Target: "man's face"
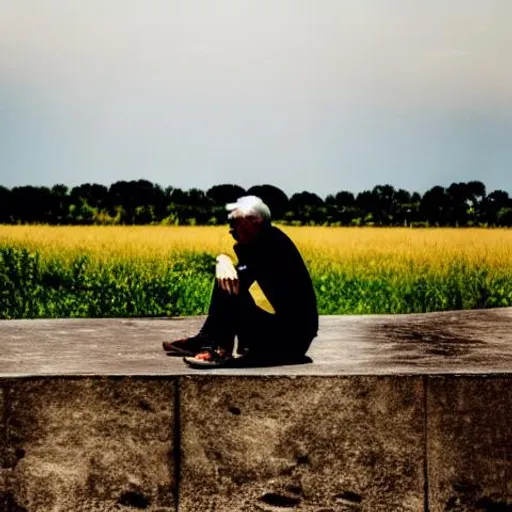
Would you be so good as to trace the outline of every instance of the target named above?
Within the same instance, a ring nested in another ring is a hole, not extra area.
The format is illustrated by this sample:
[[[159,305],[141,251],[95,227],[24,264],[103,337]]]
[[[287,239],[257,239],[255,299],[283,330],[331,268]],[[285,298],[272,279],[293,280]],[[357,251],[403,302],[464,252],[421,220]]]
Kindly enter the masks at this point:
[[[230,229],[229,232],[238,243],[243,244],[247,244],[251,242],[261,229],[262,223],[260,219],[253,217],[243,217],[235,212],[233,216],[229,220]]]

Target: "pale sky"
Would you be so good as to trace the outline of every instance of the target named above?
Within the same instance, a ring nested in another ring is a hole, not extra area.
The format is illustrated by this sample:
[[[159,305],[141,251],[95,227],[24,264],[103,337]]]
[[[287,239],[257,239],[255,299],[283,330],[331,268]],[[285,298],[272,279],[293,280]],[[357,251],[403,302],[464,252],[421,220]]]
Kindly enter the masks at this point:
[[[244,187],[270,182],[290,194],[307,189],[322,196],[347,189],[355,193],[383,183],[421,193],[435,185],[447,186],[454,181],[482,180],[490,191],[500,188],[512,192],[512,1],[508,0],[269,0],[0,0],[0,186],[99,183],[108,185],[118,180],[146,179],[164,186],[207,189],[219,183],[235,183]]]

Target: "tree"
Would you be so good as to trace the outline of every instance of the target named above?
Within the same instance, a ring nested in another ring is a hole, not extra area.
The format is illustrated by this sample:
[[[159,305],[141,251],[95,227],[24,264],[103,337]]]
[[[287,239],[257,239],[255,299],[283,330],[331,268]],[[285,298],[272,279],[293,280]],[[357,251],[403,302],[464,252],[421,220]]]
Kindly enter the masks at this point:
[[[11,202],[11,192],[7,187],[0,186],[0,223],[7,223],[11,222],[12,207]]]
[[[171,187],[168,193],[169,201],[170,203],[174,204],[178,204],[182,205],[187,204],[188,200],[188,196],[187,193],[182,190],[183,189]]]
[[[289,201],[287,195],[280,189],[272,185],[265,184],[254,186],[247,190],[246,195],[254,195],[259,197],[267,204],[270,209],[273,219],[282,219],[288,208]]]
[[[51,222],[52,195],[50,189],[46,187],[20,186],[22,187],[14,187],[11,191],[11,208],[12,216],[15,221],[19,221],[23,223],[47,223]]]
[[[51,189],[51,203],[49,215],[49,221],[53,224],[64,224],[68,222],[69,207],[71,203],[69,195],[69,190],[67,186],[62,184],[56,184]]]
[[[79,199],[85,200],[89,206],[100,209],[106,208],[108,205],[108,188],[104,185],[86,183],[71,189],[70,195],[72,203],[77,204]]]
[[[472,181],[468,183],[463,182],[453,183],[448,187],[447,192],[448,201],[447,218],[448,223],[455,226],[465,226],[469,224],[473,225],[478,223],[483,218],[482,206],[486,192],[485,185],[479,181]]]
[[[393,210],[393,225],[400,226],[407,226],[418,219],[418,212],[419,204],[421,200],[421,196],[416,192],[412,194],[403,189],[399,189],[394,193]]]
[[[169,193],[169,203],[167,208],[168,214],[168,219],[173,219],[180,224],[206,224],[212,218],[213,212],[213,204],[210,198],[201,190],[197,188],[192,188],[187,191],[177,188],[173,188]]]
[[[325,202],[327,210],[328,220],[332,223],[340,223],[343,225],[350,225],[357,214],[356,211],[356,201],[353,193],[346,191],[341,191],[334,195],[327,195]]]
[[[420,213],[421,195],[417,192],[413,192],[411,196],[410,209],[410,222],[420,221],[421,220],[419,211]]]
[[[197,188],[186,190],[168,186],[164,189],[160,185],[142,180],[117,181],[109,187],[93,183],[85,183],[69,190],[65,184],[57,184],[50,188],[29,186],[15,187],[11,190],[0,185],[0,223],[145,224],[159,222],[170,224],[217,224],[226,220],[225,204],[245,195],[260,196],[270,207],[273,219],[299,224],[386,225],[408,226],[418,223],[435,226],[469,226],[473,225],[512,226],[512,199],[504,190],[496,190],[487,195],[485,185],[480,181],[454,182],[447,189],[436,185],[422,195],[416,192],[410,193],[404,189],[396,189],[390,185],[377,185],[371,190],[364,190],[355,197],[353,193],[344,191],[329,195],[324,200],[316,194],[306,191],[293,194],[289,200],[281,189],[269,184],[253,186],[246,191],[236,184],[215,185],[205,192]]]
[[[358,194],[355,201],[356,203],[357,214],[361,219],[363,223],[373,223],[373,206],[375,199],[374,195],[371,191],[365,190]]]
[[[371,193],[373,197],[371,203],[370,210],[375,223],[378,225],[390,225],[393,220],[395,193],[396,192],[393,186],[389,185],[376,185]]]
[[[240,197],[246,195],[245,190],[241,187],[237,185],[231,184],[223,184],[219,185],[216,185],[207,190],[206,195],[212,202],[216,206],[220,206],[224,207],[226,203],[234,202]]]
[[[422,218],[431,226],[443,226],[447,224],[447,219],[446,215],[449,207],[448,197],[444,188],[440,186],[435,186],[429,190],[426,191],[421,200],[419,207],[419,211]]]
[[[289,207],[293,213],[294,218],[304,224],[313,223],[317,224],[326,221],[326,210],[324,201],[316,194],[305,191],[291,195],[289,202]]]
[[[504,212],[512,205],[508,193],[502,190],[495,190],[488,195],[483,201],[482,209],[483,215],[483,220],[490,226],[500,225],[503,219]]]
[[[146,180],[138,180],[134,181],[120,181],[113,183],[109,189],[108,196],[109,207],[111,211],[116,209],[116,207],[122,207],[121,224],[131,224],[138,223],[148,218],[148,212],[151,212],[151,217],[154,221],[154,215],[157,205],[163,216],[164,205],[162,203],[165,197],[161,187]],[[148,207],[145,210],[141,207]]]
[[[468,187],[467,187],[466,183],[461,182],[459,183],[452,183],[447,190],[447,199],[448,205],[447,212],[447,220],[450,225],[455,226],[466,226],[469,220],[468,211],[468,203],[470,199]]]
[[[201,190],[197,188],[192,188],[187,191],[186,195],[185,212],[186,220],[188,224],[206,224],[211,217],[213,204],[209,197]]]
[[[226,220],[226,214],[225,205],[228,203],[234,202],[240,197],[246,195],[246,190],[236,184],[222,184],[211,187],[206,193],[206,195],[210,200],[212,204],[211,209],[211,215],[208,220],[208,224],[217,224]]]
[[[468,211],[470,220],[472,224],[477,225],[483,221],[485,215],[484,214],[483,208],[486,196],[486,187],[482,182],[478,181],[472,181],[467,183],[467,192],[469,203],[469,209]]]
[[[152,210],[152,218],[154,222],[160,222],[166,217],[167,213],[168,200],[168,196],[165,190],[159,185],[155,184],[153,187],[153,199],[151,204]]]
[[[512,207],[501,208],[497,215],[498,219],[497,220],[499,226],[504,227],[511,227],[512,225]]]
[[[195,207],[208,207],[212,205],[211,199],[205,194],[205,192],[197,188],[191,188],[186,192],[185,197],[186,202],[184,204]]]
[[[335,201],[338,208],[349,209],[356,207],[356,201],[353,193],[346,191],[339,191],[335,196]]]

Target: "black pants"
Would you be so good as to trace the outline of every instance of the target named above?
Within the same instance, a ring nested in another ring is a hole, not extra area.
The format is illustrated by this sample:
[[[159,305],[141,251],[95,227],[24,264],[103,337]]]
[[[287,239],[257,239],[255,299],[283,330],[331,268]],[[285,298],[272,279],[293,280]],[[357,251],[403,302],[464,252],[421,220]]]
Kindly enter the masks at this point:
[[[238,352],[247,352],[243,357],[246,362],[250,361],[258,365],[268,363],[276,363],[303,359],[313,339],[294,333],[293,325],[288,327],[281,324],[276,315],[267,312],[257,306],[248,290],[242,290],[237,295],[227,293],[215,282],[207,319],[200,332],[207,334],[214,339],[219,347],[231,352],[233,348],[235,334],[238,338]]]

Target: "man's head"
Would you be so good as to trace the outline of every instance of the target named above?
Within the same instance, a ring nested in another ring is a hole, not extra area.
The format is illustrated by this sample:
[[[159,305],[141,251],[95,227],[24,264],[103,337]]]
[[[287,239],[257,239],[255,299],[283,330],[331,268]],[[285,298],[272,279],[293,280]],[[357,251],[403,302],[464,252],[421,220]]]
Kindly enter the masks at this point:
[[[236,241],[242,244],[249,244],[264,228],[270,224],[271,218],[270,208],[258,197],[254,196],[245,196],[240,198],[234,203],[230,203],[226,205],[226,209],[231,212],[228,216],[230,227],[230,233]]]

